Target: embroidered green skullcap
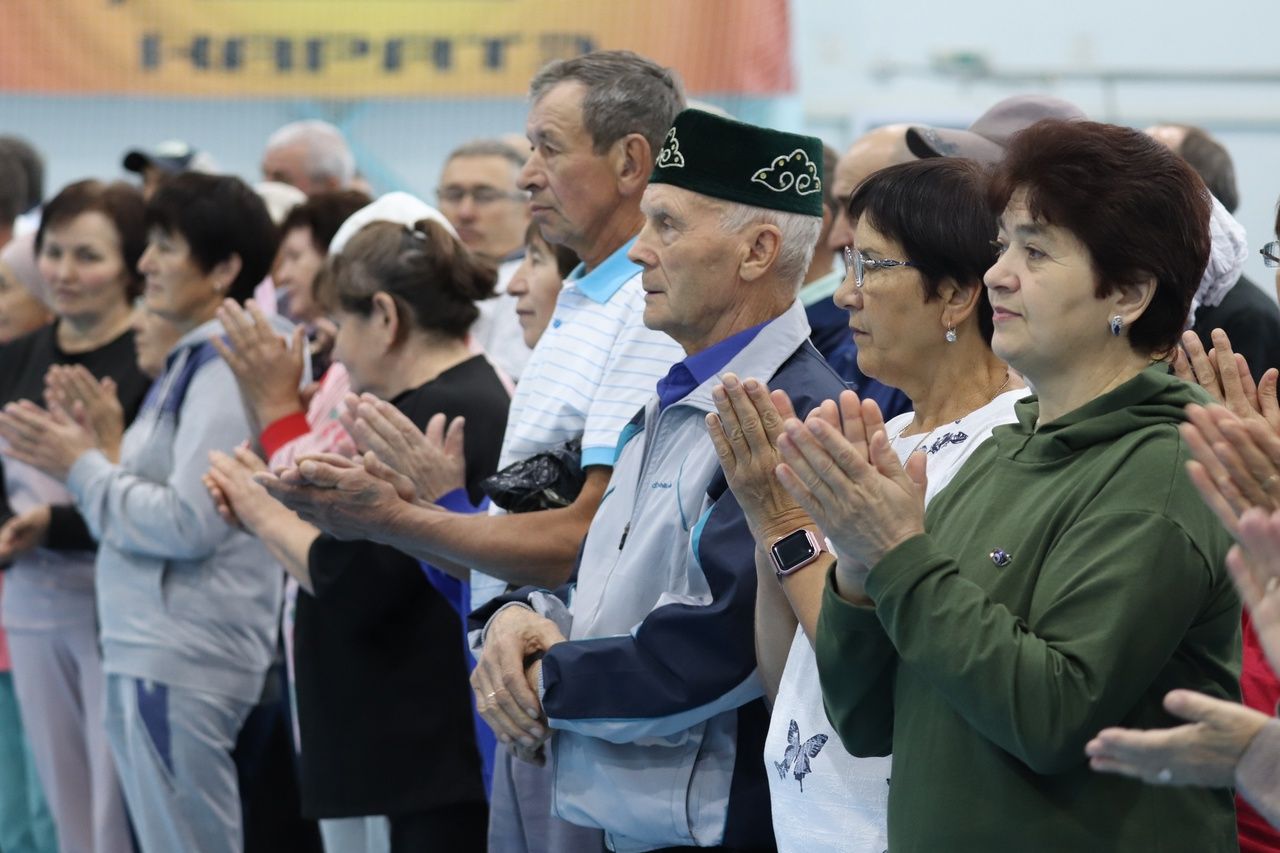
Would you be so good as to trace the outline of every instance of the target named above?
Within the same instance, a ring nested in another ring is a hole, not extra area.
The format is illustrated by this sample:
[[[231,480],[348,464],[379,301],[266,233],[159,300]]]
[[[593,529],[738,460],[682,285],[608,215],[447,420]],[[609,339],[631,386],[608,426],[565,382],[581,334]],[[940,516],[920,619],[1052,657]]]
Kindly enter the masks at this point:
[[[650,183],[663,183],[684,188],[703,195],[763,208],[819,217],[823,215],[822,142],[817,138],[755,126],[694,109],[684,109],[676,118],[657,157]]]

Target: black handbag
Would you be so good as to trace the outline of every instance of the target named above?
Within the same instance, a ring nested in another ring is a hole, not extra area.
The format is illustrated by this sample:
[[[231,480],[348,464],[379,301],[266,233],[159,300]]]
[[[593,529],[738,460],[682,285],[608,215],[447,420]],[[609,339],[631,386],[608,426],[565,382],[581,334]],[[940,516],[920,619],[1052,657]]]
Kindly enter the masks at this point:
[[[578,496],[585,481],[581,463],[581,438],[576,438],[567,442],[514,463],[481,481],[480,487],[493,503],[511,513],[520,513],[565,507],[573,503]]]

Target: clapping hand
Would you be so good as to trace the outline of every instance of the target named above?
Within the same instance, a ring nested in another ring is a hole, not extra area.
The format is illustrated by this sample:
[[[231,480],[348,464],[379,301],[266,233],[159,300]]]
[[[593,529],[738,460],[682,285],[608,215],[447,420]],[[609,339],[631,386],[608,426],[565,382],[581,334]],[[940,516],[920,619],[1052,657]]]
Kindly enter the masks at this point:
[[[403,413],[393,405],[370,394],[359,396],[347,395],[342,423],[363,453],[366,466],[370,473],[390,481],[405,500],[425,504],[432,503],[442,496],[465,486],[464,419],[458,416],[449,422],[443,413],[438,413],[430,419],[425,430],[421,430]]]
[[[111,462],[118,462],[124,429],[124,415],[116,384],[109,376],[97,380],[83,365],[52,365],[45,377],[45,398],[48,405],[59,406],[66,411],[76,413],[83,412],[84,420],[96,436],[97,445]]]

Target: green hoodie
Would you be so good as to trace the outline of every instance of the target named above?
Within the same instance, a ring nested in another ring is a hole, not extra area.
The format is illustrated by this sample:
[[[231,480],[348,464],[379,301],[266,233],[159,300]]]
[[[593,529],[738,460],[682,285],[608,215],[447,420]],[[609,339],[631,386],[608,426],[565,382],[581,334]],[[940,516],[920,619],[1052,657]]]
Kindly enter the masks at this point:
[[[1161,708],[1164,694],[1179,686],[1238,701],[1240,605],[1223,566],[1230,538],[1200,498],[1185,473],[1187,450],[1177,431],[1187,403],[1204,401],[1203,392],[1155,367],[1038,431],[1035,397],[1017,404],[1018,423],[999,427],[928,507],[925,533],[896,547],[871,571],[866,588],[876,607],[858,607],[841,600],[827,583],[815,647],[828,716],[852,755],[894,755],[889,810],[889,845],[894,853],[953,851],[1180,851],[1208,853],[1238,849],[1230,791],[1152,786],[1090,771],[1082,748],[1100,729],[1110,726],[1159,729],[1179,723]]]

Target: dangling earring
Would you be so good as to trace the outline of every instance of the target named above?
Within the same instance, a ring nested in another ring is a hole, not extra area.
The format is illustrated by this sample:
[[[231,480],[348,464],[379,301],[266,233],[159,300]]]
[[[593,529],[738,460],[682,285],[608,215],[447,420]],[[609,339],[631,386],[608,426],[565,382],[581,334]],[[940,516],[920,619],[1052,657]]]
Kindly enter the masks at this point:
[[[947,329],[944,336],[947,343],[952,344],[957,341],[957,333],[954,327],[952,326]]]
[[[1124,324],[1123,318],[1118,313],[1110,319],[1109,326],[1112,335],[1117,337],[1121,334]]]

